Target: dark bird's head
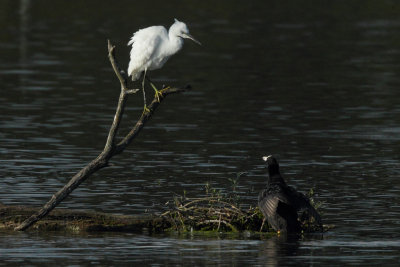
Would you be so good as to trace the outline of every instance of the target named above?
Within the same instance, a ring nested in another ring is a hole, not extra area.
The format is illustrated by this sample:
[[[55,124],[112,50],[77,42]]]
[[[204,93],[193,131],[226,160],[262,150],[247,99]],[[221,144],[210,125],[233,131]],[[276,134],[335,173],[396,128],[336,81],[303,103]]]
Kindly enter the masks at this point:
[[[267,163],[268,169],[269,178],[268,181],[269,183],[278,182],[284,182],[283,178],[281,176],[279,169],[279,165],[276,159],[271,155],[267,156],[263,156],[263,160]]]

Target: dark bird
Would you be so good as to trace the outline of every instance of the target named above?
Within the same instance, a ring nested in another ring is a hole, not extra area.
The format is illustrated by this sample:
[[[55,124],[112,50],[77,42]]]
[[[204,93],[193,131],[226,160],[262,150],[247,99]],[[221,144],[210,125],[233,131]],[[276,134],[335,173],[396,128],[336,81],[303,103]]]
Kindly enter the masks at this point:
[[[266,188],[259,193],[258,204],[261,211],[271,227],[278,232],[297,233],[301,232],[301,225],[298,219],[298,212],[304,210],[308,212],[309,216],[312,216],[322,230],[322,222],[319,214],[310,203],[309,199],[303,194],[298,192],[293,188],[287,185],[280,173],[279,169],[279,165],[276,159],[272,156],[264,156],[263,159],[267,163],[268,169],[268,179]]]

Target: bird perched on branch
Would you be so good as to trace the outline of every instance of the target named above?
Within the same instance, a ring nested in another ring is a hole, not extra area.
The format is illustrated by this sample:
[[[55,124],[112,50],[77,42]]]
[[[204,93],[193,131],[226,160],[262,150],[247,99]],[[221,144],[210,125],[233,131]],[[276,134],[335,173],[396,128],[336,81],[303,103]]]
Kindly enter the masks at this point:
[[[310,203],[309,199],[303,194],[298,192],[293,188],[287,185],[280,173],[279,169],[279,165],[276,159],[272,156],[264,156],[263,159],[268,164],[268,179],[266,188],[259,193],[258,203],[259,207],[265,218],[273,229],[279,232],[298,233],[301,231],[301,225],[298,219],[298,211],[305,210],[313,217],[322,230],[322,222],[319,214]]]
[[[132,45],[128,70],[128,76],[131,76],[133,81],[138,80],[143,73],[142,87],[144,100],[144,110],[148,112],[144,88],[146,73],[149,70],[161,69],[168,59],[182,49],[183,43],[184,43],[183,39],[190,39],[200,45],[202,44],[190,35],[186,24],[175,19],[175,21],[168,30],[163,26],[153,26],[139,30],[135,32],[128,43],[128,46]],[[147,77],[150,82],[150,84],[156,92],[156,96],[158,99],[160,93]]]

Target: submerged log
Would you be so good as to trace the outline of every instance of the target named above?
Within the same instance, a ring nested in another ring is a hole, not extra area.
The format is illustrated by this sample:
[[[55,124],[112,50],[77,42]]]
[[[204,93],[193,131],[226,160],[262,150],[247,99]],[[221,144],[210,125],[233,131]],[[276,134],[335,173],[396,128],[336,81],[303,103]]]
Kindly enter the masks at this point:
[[[237,232],[250,231],[256,232],[260,227],[262,220],[256,213],[245,212],[240,216],[237,215],[243,211],[228,210],[221,212],[220,208],[199,206],[191,206],[187,208],[181,207],[168,211],[161,215],[148,214],[142,215],[116,215],[99,212],[63,209],[58,208],[54,209],[44,218],[36,222],[32,227],[34,230],[49,231],[57,231],[90,232],[94,231],[105,232],[109,231],[116,232],[153,233],[171,231],[181,232],[196,231]],[[38,212],[39,208],[26,207],[22,206],[7,206],[0,204],[0,229],[12,230],[22,222],[31,216],[32,213]],[[218,218],[214,218],[216,213],[219,213]]]
[[[44,218],[31,227],[33,229],[43,231],[57,231],[80,232],[124,232],[141,233],[145,232],[149,233],[166,231],[172,227],[171,222],[165,217],[150,215],[137,215],[133,216],[125,215],[115,215],[98,212],[64,209],[54,209]],[[40,208],[35,208],[20,206],[7,206],[0,204],[0,229],[8,230],[12,230],[23,221],[30,217],[32,214],[37,212]]]

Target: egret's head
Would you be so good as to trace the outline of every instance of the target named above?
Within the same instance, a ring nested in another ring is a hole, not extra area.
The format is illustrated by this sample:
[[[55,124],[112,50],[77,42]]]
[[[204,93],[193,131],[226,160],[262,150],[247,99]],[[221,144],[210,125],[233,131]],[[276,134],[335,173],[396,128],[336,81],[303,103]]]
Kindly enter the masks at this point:
[[[189,39],[200,45],[202,44],[194,38],[194,37],[189,34],[189,31],[187,25],[184,23],[175,19],[175,23],[170,27],[169,32],[174,35],[182,38]]]

